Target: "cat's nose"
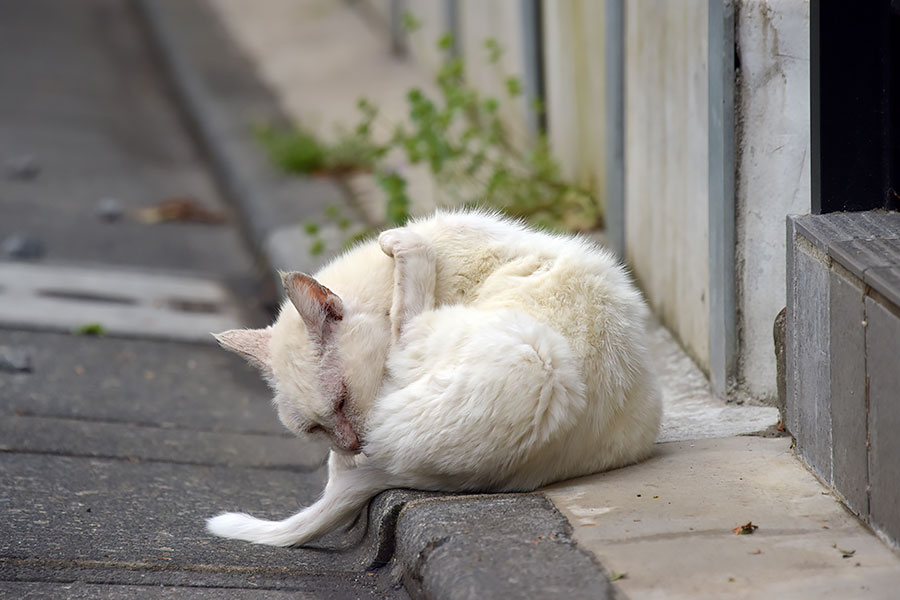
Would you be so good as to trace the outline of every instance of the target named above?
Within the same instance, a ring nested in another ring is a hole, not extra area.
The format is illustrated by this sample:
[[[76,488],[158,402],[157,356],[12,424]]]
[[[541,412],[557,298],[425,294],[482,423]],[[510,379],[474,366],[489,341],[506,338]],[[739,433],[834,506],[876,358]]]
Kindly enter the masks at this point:
[[[331,432],[332,439],[336,446],[342,450],[349,452],[358,452],[360,447],[360,441],[352,425],[343,413],[341,412],[337,414],[337,419],[334,428]]]

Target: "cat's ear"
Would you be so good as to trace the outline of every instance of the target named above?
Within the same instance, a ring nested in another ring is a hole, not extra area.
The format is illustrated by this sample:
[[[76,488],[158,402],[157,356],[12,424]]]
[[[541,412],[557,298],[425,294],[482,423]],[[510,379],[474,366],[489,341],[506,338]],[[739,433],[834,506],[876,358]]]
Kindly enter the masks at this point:
[[[263,329],[235,329],[213,335],[220,345],[224,348],[240,355],[252,365],[264,372],[271,373],[271,356],[269,346],[271,338],[271,328]]]
[[[281,273],[285,292],[305,323],[309,332],[320,339],[324,339],[330,331],[333,324],[343,319],[343,304],[340,298],[330,290],[308,275],[298,272]]]

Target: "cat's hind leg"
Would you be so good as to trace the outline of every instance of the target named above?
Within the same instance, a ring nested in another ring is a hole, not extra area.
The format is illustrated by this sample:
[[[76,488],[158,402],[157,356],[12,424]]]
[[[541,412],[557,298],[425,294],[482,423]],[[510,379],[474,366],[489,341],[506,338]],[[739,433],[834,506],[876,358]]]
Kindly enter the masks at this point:
[[[401,484],[392,480],[383,470],[367,465],[355,469],[335,470],[321,498],[315,503],[292,516],[280,521],[272,521],[255,518],[245,513],[224,513],[207,520],[207,530],[217,536],[276,546],[295,546],[309,542],[332,530],[356,516],[373,496],[380,492]]]
[[[379,237],[379,243],[383,251],[394,259],[394,282],[392,304],[390,314],[392,329],[392,342],[397,343],[405,326],[412,318],[425,311],[433,309],[435,304],[434,293],[436,281],[436,262],[433,250],[427,239],[407,228],[398,228],[385,231]]]

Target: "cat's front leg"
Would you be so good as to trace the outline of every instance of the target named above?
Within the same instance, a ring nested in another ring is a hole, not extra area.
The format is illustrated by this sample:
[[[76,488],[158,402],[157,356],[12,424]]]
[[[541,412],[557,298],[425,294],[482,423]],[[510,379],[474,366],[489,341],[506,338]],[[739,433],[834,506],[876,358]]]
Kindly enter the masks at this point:
[[[434,252],[427,239],[407,228],[398,228],[383,232],[379,237],[379,243],[383,251],[394,259],[394,281],[392,305],[390,315],[392,327],[392,339],[394,343],[398,341],[406,324],[413,318],[422,312],[433,309],[435,304],[434,293],[436,278],[436,268]]]

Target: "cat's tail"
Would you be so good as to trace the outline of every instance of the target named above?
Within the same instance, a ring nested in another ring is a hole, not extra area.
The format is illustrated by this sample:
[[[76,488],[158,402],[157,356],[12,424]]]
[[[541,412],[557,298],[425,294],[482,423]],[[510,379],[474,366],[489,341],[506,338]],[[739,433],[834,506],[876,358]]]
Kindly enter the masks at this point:
[[[304,544],[321,536],[354,517],[375,494],[393,487],[388,476],[383,470],[370,466],[362,466],[358,468],[336,473],[328,483],[322,496],[317,502],[296,514],[281,521],[271,521],[255,518],[245,513],[224,513],[207,520],[207,530],[217,536],[276,546],[291,546]]]

